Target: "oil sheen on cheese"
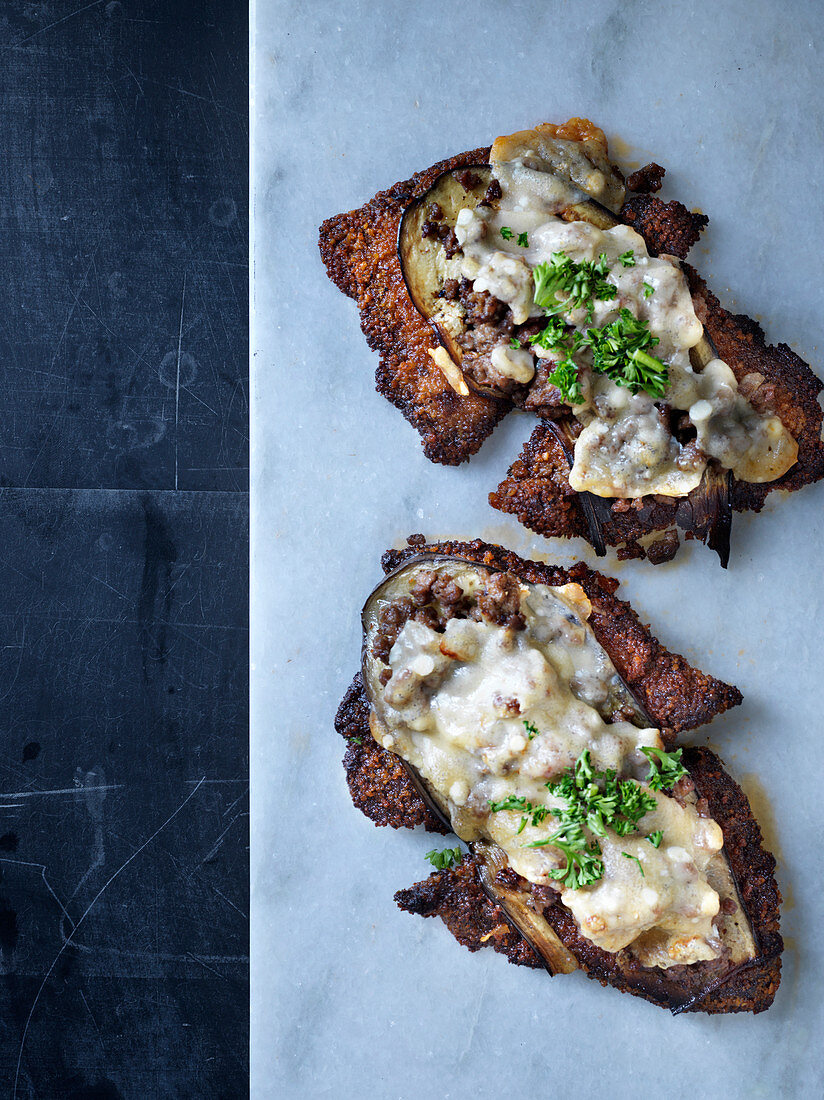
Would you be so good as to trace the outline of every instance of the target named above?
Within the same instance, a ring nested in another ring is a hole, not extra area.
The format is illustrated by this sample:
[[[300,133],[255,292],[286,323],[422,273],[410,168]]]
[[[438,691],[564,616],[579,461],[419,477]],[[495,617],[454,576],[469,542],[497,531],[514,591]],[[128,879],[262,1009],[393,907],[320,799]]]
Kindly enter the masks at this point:
[[[734,373],[718,358],[696,373],[688,355],[703,335],[683,273],[671,257],[651,257],[641,236],[625,224],[603,230],[584,221],[565,221],[556,215],[563,207],[604,190],[603,170],[585,156],[579,143],[556,140],[538,131],[530,146],[529,132],[517,136],[517,143],[500,139],[493,148],[492,167],[503,191],[498,210],[487,206],[460,210],[455,231],[463,252],[458,273],[472,282],[474,291],[486,291],[510,307],[515,325],[544,316],[533,297],[533,268],[561,251],[577,262],[608,257],[607,280],[617,287],[616,298],[594,303],[594,316],[588,320],[583,307],[563,312],[563,319],[578,330],[610,323],[623,307],[645,322],[659,341],[653,353],[669,367],[669,387],[658,403],[645,392],[634,394],[592,370],[587,351],[576,355],[584,401],[572,411],[584,427],[576,442],[570,484],[577,491],[588,491],[602,497],[683,496],[699,485],[709,457],[743,481],[768,482],[780,477],[796,460],[797,445],[777,416],[757,411],[739,391]],[[493,363],[502,377],[529,382],[536,366],[531,352],[494,349]],[[684,413],[696,430],[697,439],[683,445],[674,437],[664,405]],[[559,357],[533,344],[534,354],[551,361]],[[631,249],[635,264],[625,267],[618,258]],[[505,226],[513,231],[507,240],[500,233]],[[528,247],[516,243],[525,232]]]
[[[490,804],[511,796],[524,797],[535,806],[563,807],[564,803],[548,793],[545,783],[560,776],[587,749],[595,770],[614,769],[621,776],[643,781],[649,767],[640,747],[662,745],[658,729],[640,729],[627,721],[604,721],[601,711],[618,674],[585,622],[591,606],[579,585],[522,587],[521,610],[527,625],[519,631],[482,621],[451,619],[441,634],[412,619],[405,623],[388,656],[391,676],[384,688],[379,724],[373,732],[385,747],[407,760],[447,803],[455,832],[465,840],[484,839],[500,846],[515,871],[531,883],[560,890],[561,899],[575,917],[585,937],[609,952],[629,947],[644,965],[665,967],[715,958],[721,948],[713,920],[719,910],[719,896],[707,880],[706,867],[724,843],[719,825],[671,797],[651,791],[657,808],[639,821],[639,832],[623,838],[611,832],[599,839],[605,871],[601,881],[572,891],[549,877],[548,872],[564,865],[564,856],[552,846],[524,847],[551,834],[558,825],[550,814],[540,826],[522,825],[521,813],[490,810]],[[656,849],[644,836],[662,829],[663,843]]]

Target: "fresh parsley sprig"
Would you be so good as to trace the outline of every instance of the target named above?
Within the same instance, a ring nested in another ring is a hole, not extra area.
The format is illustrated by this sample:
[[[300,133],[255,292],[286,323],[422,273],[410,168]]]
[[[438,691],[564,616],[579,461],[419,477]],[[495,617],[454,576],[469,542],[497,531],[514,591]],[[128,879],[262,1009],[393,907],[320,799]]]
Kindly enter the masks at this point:
[[[552,254],[550,261],[539,264],[533,269],[534,293],[535,303],[549,314],[554,315],[577,308],[586,308],[587,320],[592,320],[594,300],[612,300],[617,294],[617,287],[605,279],[609,271],[609,262],[606,254],[601,254],[598,261],[573,261],[563,250]]]
[[[551,846],[558,849],[567,859],[564,867],[548,871],[549,877],[563,882],[569,889],[577,889],[603,878],[604,867],[598,842],[588,840],[584,832],[585,828],[599,837],[605,837],[609,828],[622,837],[638,831],[638,825],[642,817],[657,808],[657,800],[632,779],[619,780],[613,768],[600,772],[593,768],[589,750],[584,750],[574,765],[559,778],[546,784],[549,793],[566,803],[565,808],[536,806],[524,796],[511,795],[502,800],[489,802],[492,813],[507,810],[523,814],[516,836],[522,833],[528,822],[534,827],[539,826],[550,813],[557,819],[559,828],[549,836],[529,842],[524,847],[536,848]],[[659,831],[647,837],[655,848],[660,845],[663,834]]]
[[[636,856],[634,856],[629,853],[622,851],[622,855],[627,859],[634,860],[637,864],[639,869],[642,876],[645,877],[645,873],[640,859]]]
[[[523,796],[515,796],[511,795],[504,799],[497,801],[490,800],[489,805],[492,812],[508,811],[521,812],[523,816],[516,835],[521,834],[529,821],[533,827],[537,827],[543,822],[550,812],[548,807],[541,805],[536,806]]]
[[[686,768],[681,764],[682,748],[671,752],[652,747],[643,747],[640,751],[649,759],[650,769],[647,781],[650,788],[654,790],[670,789],[679,779],[688,774]]]
[[[539,732],[538,728],[531,721],[524,719],[523,724],[528,735],[528,739],[531,741]]]
[[[435,868],[439,870],[449,869],[461,863],[464,854],[459,846],[454,848],[449,848],[439,851],[434,849],[427,853],[425,857]]]
[[[606,374],[616,384],[627,387],[634,393],[644,390],[654,397],[659,398],[663,396],[668,382],[668,367],[660,360],[650,354],[648,350],[659,343],[659,339],[651,333],[646,322],[634,317],[630,310],[624,307],[615,320],[600,329],[590,327],[586,334],[586,342],[593,352],[593,367],[597,372]]]
[[[578,364],[572,356],[587,346],[592,350],[594,371],[606,374],[614,383],[629,388],[634,395],[643,390],[656,398],[663,397],[668,381],[668,367],[650,352],[660,341],[652,334],[646,321],[638,319],[624,306],[616,319],[600,328],[591,327],[582,333],[565,324],[559,315],[577,308],[585,308],[588,323],[594,317],[594,300],[613,300],[618,289],[604,277],[609,273],[608,257],[602,253],[598,261],[574,262],[565,252],[554,252],[549,261],[539,264],[533,269],[534,301],[549,317],[547,325],[531,343],[560,357],[548,380],[558,387],[565,402],[574,405],[583,401]],[[635,266],[634,252],[630,250],[618,258],[623,266]],[[644,281],[643,292],[645,299],[654,293],[654,288]]]

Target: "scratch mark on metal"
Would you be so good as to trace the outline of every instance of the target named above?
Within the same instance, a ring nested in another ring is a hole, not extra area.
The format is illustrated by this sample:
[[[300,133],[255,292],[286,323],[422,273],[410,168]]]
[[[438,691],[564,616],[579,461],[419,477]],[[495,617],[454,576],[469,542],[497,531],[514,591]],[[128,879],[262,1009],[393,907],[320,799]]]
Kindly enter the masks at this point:
[[[84,12],[101,4],[104,0],[92,0],[92,2],[78,9],[34,32],[20,41],[21,45],[40,35],[45,33]]]
[[[179,413],[180,379],[181,350],[186,289],[186,273],[184,273],[179,324],[179,329],[177,351],[175,396],[175,466],[174,489],[178,491],[178,429]]]
[[[41,864],[17,860],[2,858],[0,863],[4,863],[21,866],[30,867],[40,870],[43,881],[47,889],[56,902],[66,920],[73,925],[71,918],[60,899],[46,878],[46,866]]]
[[[47,982],[66,948],[71,944],[75,935],[98,901],[108,888],[119,876],[179,814],[202,786],[199,782],[177,808],[149,837],[143,844],[138,847],[110,877],[93,898],[56,954],[39,987],[27,1016],[22,1035],[13,1084],[13,1100],[16,1100],[22,1059],[29,1028],[37,1005]]]
[[[215,856],[221,846],[225,837],[236,821],[249,815],[244,812],[234,817],[217,839],[212,848],[202,860],[198,866],[201,866]]]
[[[213,891],[219,896],[245,920],[248,920],[248,916],[233,902],[220,891],[216,887],[212,887]]]
[[[45,790],[34,790],[6,793],[0,793],[0,798],[14,799],[56,795],[75,795],[84,794],[91,791],[104,791],[120,789],[124,784],[111,784],[113,785],[79,786],[69,788]]]

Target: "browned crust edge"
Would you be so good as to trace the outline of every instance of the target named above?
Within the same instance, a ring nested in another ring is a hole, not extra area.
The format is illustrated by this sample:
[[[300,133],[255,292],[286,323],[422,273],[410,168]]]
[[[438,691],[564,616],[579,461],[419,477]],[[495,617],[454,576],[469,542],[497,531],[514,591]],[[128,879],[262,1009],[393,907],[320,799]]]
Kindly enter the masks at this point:
[[[411,201],[426,191],[443,171],[487,161],[489,146],[452,157],[380,193],[361,208],[329,218],[320,228],[319,249],[329,277],[343,293],[356,300],[367,343],[382,356],[376,374],[377,391],[394,404],[421,435],[426,456],[432,461],[449,465],[459,464],[475,453],[511,405],[473,392],[462,398],[451,388],[426,351],[439,345],[433,331],[412,303],[404,283],[397,252],[397,236],[401,216]]]
[[[594,633],[633,692],[662,731],[663,740],[671,744],[677,733],[704,724],[743,700],[739,690],[691,666],[685,658],[664,648],[628,604],[614,596],[619,583],[579,563],[568,569],[529,560],[483,541],[427,543],[423,535],[412,535],[405,549],[387,551],[381,562],[386,574],[409,558],[422,553],[462,557],[496,569],[507,570],[526,582],[559,585],[574,581],[584,587],[593,608],[590,620]],[[334,727],[348,741],[344,764],[352,802],[377,824],[396,828],[422,825],[431,832],[445,832],[439,821],[429,812],[396,757],[373,741],[368,729],[369,708],[360,674],[356,675],[338,709]]]
[[[672,969],[652,983],[642,967],[633,967],[626,952],[610,955],[580,935],[573,917],[559,904],[547,905],[542,912],[588,976],[603,984],[640,996],[662,1007],[670,1007],[672,995],[695,989],[695,997],[682,1011],[699,1011],[713,1014],[746,1011],[760,1013],[771,1006],[780,981],[782,941],[779,931],[780,894],[774,878],[775,860],[763,847],[761,834],[742,789],[722,768],[720,760],[707,749],[686,749],[683,757],[700,795],[708,800],[710,813],[722,828],[728,858],[760,949],[756,960],[734,971],[706,994],[703,990],[712,983],[713,962]],[[400,909],[427,917],[439,916],[458,941],[474,951],[489,945],[516,964],[534,966],[537,960],[518,933],[508,926],[502,909],[483,894],[473,857],[467,855],[457,868],[433,873],[429,878],[395,894]]]
[[[448,466],[461,463],[475,453],[512,405],[474,393],[459,398],[426,353],[437,342],[431,329],[412,304],[403,281],[396,246],[398,226],[405,207],[428,188],[443,171],[487,160],[488,146],[447,159],[379,194],[359,209],[330,218],[320,227],[319,248],[330,278],[342,292],[356,299],[368,344],[382,356],[376,375],[378,391],[395,405],[420,433],[428,459]],[[787,345],[767,345],[759,325],[746,316],[729,314],[690,265],[684,266],[699,318],[740,382],[759,374],[772,391],[770,403],[799,444],[799,461],[782,479],[764,486],[732,481],[731,499],[734,509],[760,511],[768,493],[776,489],[794,491],[824,476],[824,444],[821,439],[823,412],[817,399],[823,383]],[[488,499],[493,508],[515,515],[527,528],[547,537],[590,537],[577,494],[568,484],[569,468],[562,450],[546,426],[539,423],[505,478]],[[623,219],[641,233],[652,253],[667,252],[683,259],[708,221],[675,201],[665,204],[651,194],[631,194],[621,211]],[[621,548],[618,556],[667,560],[677,551],[677,536],[670,536],[669,545],[650,553],[638,540],[676,525],[680,501],[662,497],[644,497],[639,510],[621,501],[603,531],[605,544]]]
[[[785,344],[768,345],[759,324],[744,315],[734,315],[724,309],[693,267],[683,264],[697,314],[721,356],[730,366],[740,384],[755,400],[769,388],[769,404],[799,444],[798,461],[780,480],[760,485],[731,480],[730,500],[734,509],[760,511],[768,494],[774,490],[795,491],[824,477],[824,444],[820,438],[824,413],[817,398],[824,385],[806,363]],[[582,537],[591,542],[579,497],[568,484],[569,465],[561,446],[547,423],[538,423],[505,478],[488,498],[492,508],[515,515],[524,526],[546,537]],[[644,536],[675,526],[685,500],[649,495],[636,502],[613,500],[611,519],[602,526],[605,544],[624,548],[620,557],[647,557],[647,550],[637,542]],[[647,221],[636,224],[651,250],[666,251],[669,230],[662,209]],[[659,202],[649,196],[637,196],[631,201],[638,205]]]

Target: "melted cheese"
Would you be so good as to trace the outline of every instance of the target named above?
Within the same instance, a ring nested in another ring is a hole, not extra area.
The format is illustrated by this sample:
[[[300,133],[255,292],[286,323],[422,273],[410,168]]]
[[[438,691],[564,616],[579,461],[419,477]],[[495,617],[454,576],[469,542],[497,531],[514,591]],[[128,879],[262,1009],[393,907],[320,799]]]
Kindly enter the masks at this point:
[[[533,268],[561,250],[576,262],[607,256],[610,269],[606,277],[616,288],[616,298],[594,303],[594,316],[589,321],[581,308],[564,311],[564,320],[578,330],[610,323],[622,307],[646,322],[659,341],[653,353],[669,367],[669,385],[662,402],[686,413],[697,431],[697,445],[683,447],[661,421],[652,398],[643,392],[634,397],[601,375],[594,375],[586,355],[576,358],[585,401],[572,410],[585,427],[576,444],[570,485],[603,497],[684,496],[698,485],[710,456],[743,481],[766,482],[782,476],[797,460],[797,445],[777,416],[758,412],[739,391],[734,373],[719,359],[696,375],[688,355],[703,335],[683,273],[670,257],[651,257],[641,236],[624,224],[603,231],[585,221],[566,222],[556,214],[590,194],[601,199],[618,195],[593,157],[594,144],[560,140],[540,129],[497,140],[491,163],[504,193],[497,210],[484,206],[459,211],[455,231],[462,250],[459,274],[510,307],[514,324],[545,316],[533,297]],[[527,382],[532,379],[525,362],[516,373],[493,361],[501,376]],[[631,248],[635,265],[625,268],[618,258]],[[533,351],[548,359],[558,358],[536,346]],[[517,238],[526,232],[529,246],[519,247]],[[505,226],[513,231],[507,240],[500,233]]]
[[[373,731],[382,744],[407,760],[446,802],[455,832],[465,840],[482,839],[494,841],[505,853],[512,868],[531,883],[557,888],[587,939],[611,952],[630,945],[643,965],[667,966],[716,956],[720,945],[713,921],[720,899],[707,880],[706,865],[723,844],[719,826],[669,797],[653,792],[657,807],[640,821],[642,835],[661,828],[665,838],[657,850],[640,834],[622,838],[611,832],[600,840],[605,876],[597,883],[574,891],[558,885],[547,873],[564,865],[564,856],[552,846],[524,847],[534,840],[546,840],[556,827],[551,816],[538,826],[522,825],[522,814],[506,811],[490,812],[490,802],[517,795],[538,806],[563,808],[563,801],[549,794],[545,784],[571,767],[586,749],[595,768],[641,779],[649,770],[641,746],[663,746],[657,729],[640,729],[626,721],[606,722],[599,712],[617,679],[615,669],[585,623],[590,604],[577,584],[555,589],[538,585],[522,588],[521,611],[527,625],[520,632],[472,619],[450,619],[441,634],[414,620],[406,621],[389,654],[391,676],[384,688],[380,718]],[[540,731],[530,739],[527,721]],[[464,576],[458,582],[468,591]]]

